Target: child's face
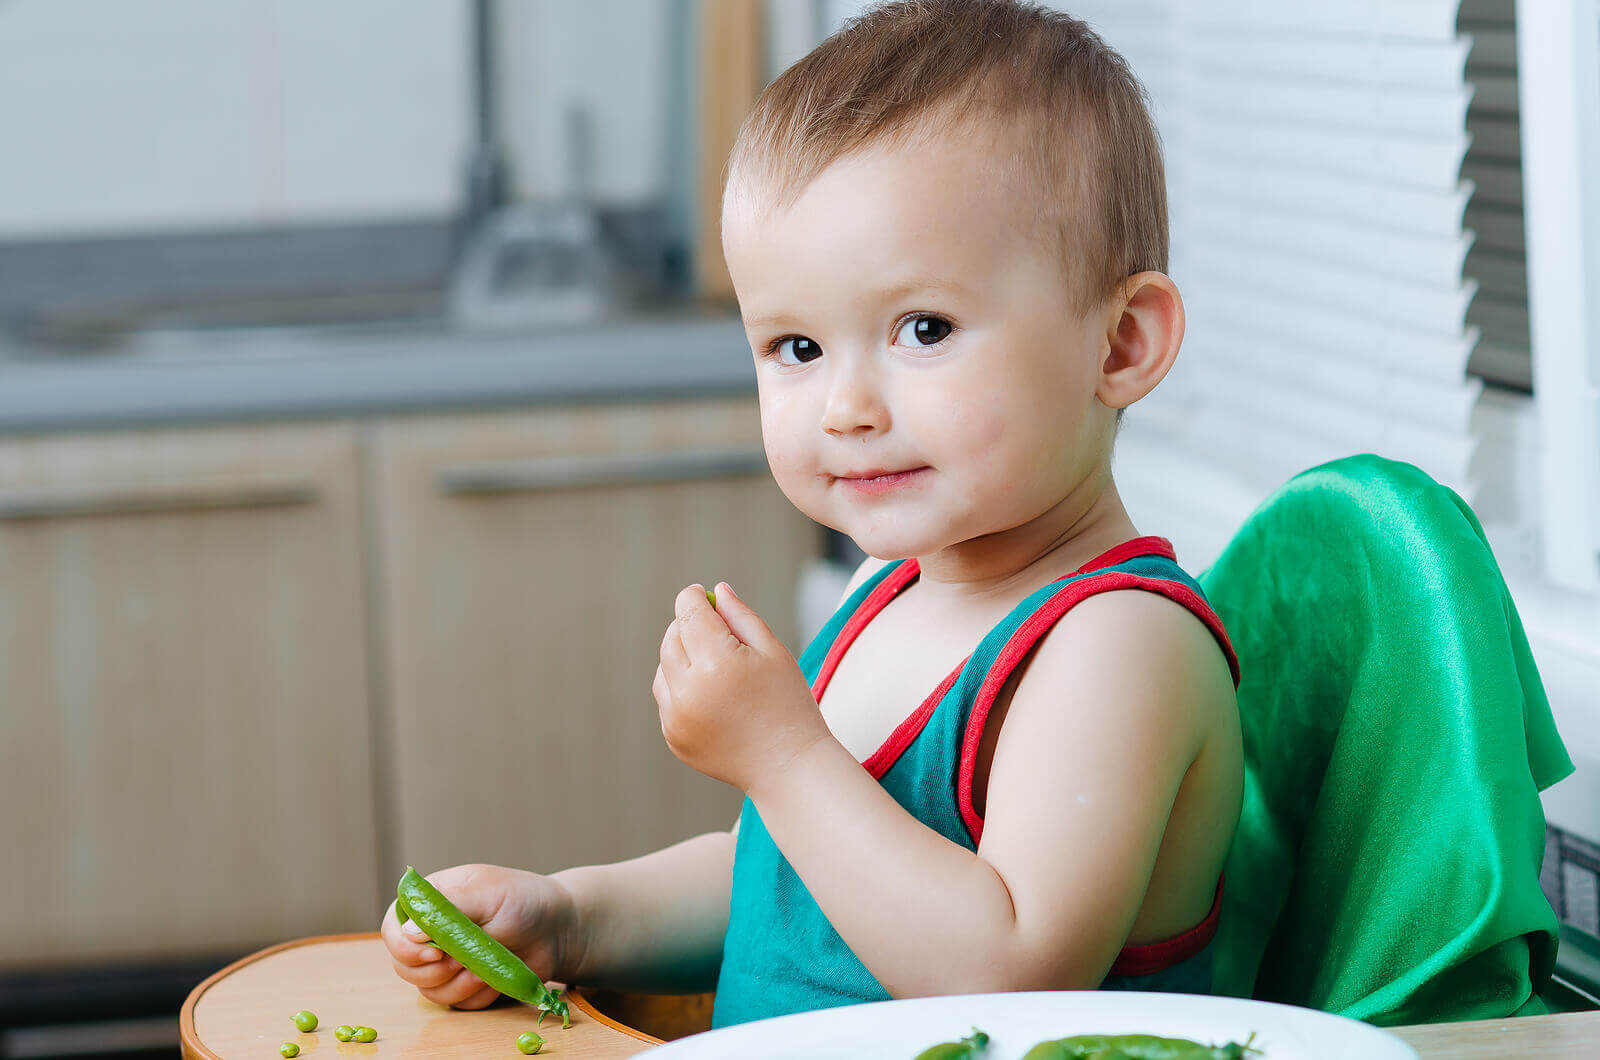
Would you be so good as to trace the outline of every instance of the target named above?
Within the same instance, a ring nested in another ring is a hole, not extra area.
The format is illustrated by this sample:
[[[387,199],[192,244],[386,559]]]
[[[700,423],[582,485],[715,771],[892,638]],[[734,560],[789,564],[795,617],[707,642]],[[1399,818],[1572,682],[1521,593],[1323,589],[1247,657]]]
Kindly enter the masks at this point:
[[[1108,337],[1099,311],[1085,319],[1074,314],[1063,265],[1031,228],[1031,200],[985,162],[1009,147],[976,136],[938,139],[912,148],[879,148],[840,160],[819,175],[792,207],[757,221],[733,204],[724,215],[724,251],[756,360],[764,442],[774,477],[789,499],[810,518],[845,533],[877,558],[928,556],[950,547],[985,548],[983,538],[1039,522],[1098,474],[1107,460],[1114,413],[1094,396]],[[878,471],[913,472],[901,480],[871,483],[850,477]],[[920,286],[896,293],[904,281],[946,281],[960,289]]]

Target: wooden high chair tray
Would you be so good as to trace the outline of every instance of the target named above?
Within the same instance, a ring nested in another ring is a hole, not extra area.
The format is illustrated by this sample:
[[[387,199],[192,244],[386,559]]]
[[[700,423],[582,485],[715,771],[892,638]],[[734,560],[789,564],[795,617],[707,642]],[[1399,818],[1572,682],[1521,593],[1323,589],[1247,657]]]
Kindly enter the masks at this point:
[[[672,1038],[710,1026],[710,995],[657,996],[572,989],[570,1030],[549,1017],[537,1027],[538,1014],[526,1005],[506,1000],[477,1011],[455,1010],[428,1002],[394,973],[388,953],[377,933],[307,937],[266,948],[213,974],[190,993],[179,1014],[183,1060],[281,1060],[277,1050],[286,1041],[300,1045],[300,1057],[318,1060],[390,1060],[397,1057],[523,1057],[514,1044],[519,1033],[536,1029],[549,1043],[540,1056],[609,1060],[636,1056]],[[1552,1058],[1592,1057],[1600,1034],[1600,1010],[1547,1016],[1391,1028],[1426,1060],[1500,1060],[1506,1056]],[[339,1043],[331,1032],[341,1023],[373,1025],[380,1035],[374,1043]],[[305,1008],[320,1018],[316,1032],[299,1033],[290,1017]],[[655,1029],[660,1038],[637,1028]]]
[[[299,1060],[377,1060],[424,1057],[441,1058],[523,1057],[514,1043],[522,1032],[535,1030],[548,1042],[540,1056],[593,1060],[620,1060],[661,1044],[661,1040],[598,1013],[580,992],[569,993],[571,1028],[563,1030],[559,1019],[548,1016],[538,1025],[539,1012],[526,1005],[503,999],[483,1010],[456,1010],[430,1002],[396,975],[382,938],[375,933],[309,937],[266,948],[214,973],[191,992],[179,1013],[183,1060],[282,1060],[278,1050],[285,1041],[299,1045]],[[341,1024],[372,1026],[380,1036],[372,1043],[338,1042],[332,1031]],[[300,1033],[290,1017],[302,1009],[313,1011],[320,1023],[312,1033]]]

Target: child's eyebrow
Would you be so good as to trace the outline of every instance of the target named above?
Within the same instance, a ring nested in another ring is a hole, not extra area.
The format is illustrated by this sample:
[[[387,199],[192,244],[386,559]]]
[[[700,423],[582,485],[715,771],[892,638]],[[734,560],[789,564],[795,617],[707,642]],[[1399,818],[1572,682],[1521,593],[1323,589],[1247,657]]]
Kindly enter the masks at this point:
[[[941,290],[968,297],[972,293],[966,286],[955,280],[936,276],[918,276],[875,290],[863,291],[856,299],[858,304],[869,304],[875,300],[881,302],[919,291],[928,290]],[[745,318],[746,328],[763,328],[793,322],[798,320],[784,311]]]

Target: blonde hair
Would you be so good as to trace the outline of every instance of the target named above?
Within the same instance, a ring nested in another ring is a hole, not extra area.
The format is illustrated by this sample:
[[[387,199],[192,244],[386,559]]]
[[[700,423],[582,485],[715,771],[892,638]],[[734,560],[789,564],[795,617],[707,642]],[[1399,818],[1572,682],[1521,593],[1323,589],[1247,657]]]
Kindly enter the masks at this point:
[[[1044,232],[1070,281],[1069,297],[1076,313],[1086,313],[1119,288],[1125,278],[1140,271],[1168,269],[1168,223],[1161,143],[1149,113],[1147,94],[1124,59],[1081,21],[1022,0],[903,0],[874,7],[857,15],[769,84],[742,125],[724,171],[724,195],[732,188],[772,209],[790,207],[823,169],[849,152],[878,144],[905,146],[920,135],[959,132],[971,118],[1004,119],[1016,133],[1020,151],[1009,161],[1022,187],[1033,193],[1032,231]]]

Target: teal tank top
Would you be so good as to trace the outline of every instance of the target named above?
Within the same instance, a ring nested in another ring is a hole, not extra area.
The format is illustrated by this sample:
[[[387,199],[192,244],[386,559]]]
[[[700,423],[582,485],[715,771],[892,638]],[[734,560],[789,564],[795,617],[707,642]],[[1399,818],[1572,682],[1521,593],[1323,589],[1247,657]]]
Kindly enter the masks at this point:
[[[1160,593],[1186,606],[1211,628],[1238,683],[1238,664],[1227,635],[1196,582],[1179,568],[1167,539],[1144,536],[1115,547],[1075,572],[1038,589],[1013,609],[863,765],[904,808],[939,834],[976,852],[983,822],[973,809],[972,778],[985,719],[1007,677],[1043,635],[1072,605],[1098,592],[1132,588]],[[745,799],[733,866],[729,916],[713,1009],[713,1028],[804,1011],[891,998],[835,931],[770,836],[752,802]],[[1209,993],[1212,940],[1216,930],[1222,883],[1220,878],[1210,914],[1190,931],[1160,943],[1123,949],[1101,988]],[[802,654],[798,664],[819,701],[843,653],[868,622],[919,575],[916,559],[893,561],[875,572],[848,598]]]

